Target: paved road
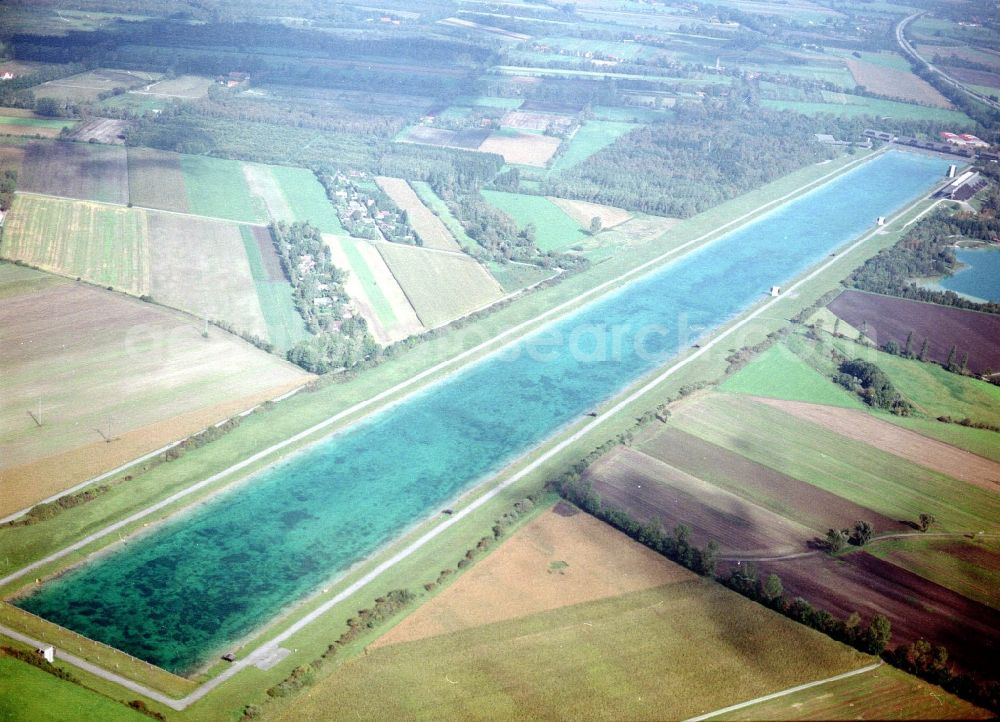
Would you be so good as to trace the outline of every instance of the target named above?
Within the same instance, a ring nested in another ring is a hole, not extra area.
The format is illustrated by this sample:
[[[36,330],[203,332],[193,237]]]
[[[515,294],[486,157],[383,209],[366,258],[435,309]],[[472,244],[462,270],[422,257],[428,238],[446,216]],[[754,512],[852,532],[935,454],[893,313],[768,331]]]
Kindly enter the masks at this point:
[[[1000,103],[971,89],[963,83],[950,75],[940,68],[934,65],[919,54],[915,48],[905,37],[905,29],[913,20],[925,14],[925,12],[919,12],[906,17],[898,23],[895,29],[895,34],[897,42],[904,54],[920,63],[942,78],[947,83],[995,110],[1000,110]]]
[[[703,355],[832,265],[869,240],[882,229],[876,228],[793,284],[780,297],[772,298],[701,346],[698,350],[675,363],[594,419],[461,509],[279,634],[180,700],[171,700],[169,707],[179,710],[186,708],[244,668],[271,654],[277,646],[338,604],[420,549],[449,528],[472,513],[658,386],[665,380]],[[537,322],[577,309],[584,300],[598,296],[620,282],[649,272],[664,261],[746,220],[870,159],[873,155],[860,158],[809,183],[750,211],[635,268],[500,334],[496,337],[418,374],[297,434],[149,507],[107,527],[0,580],[2,586],[111,534],[225,477],[235,473],[349,416],[366,409],[450,366],[454,366],[502,340],[515,339]],[[124,678],[86,663],[89,672],[120,685]],[[160,701],[164,698],[162,694],[131,681],[127,687]],[[897,213],[886,225],[891,224],[920,203],[922,198]],[[64,660],[74,664],[76,659],[62,654]]]

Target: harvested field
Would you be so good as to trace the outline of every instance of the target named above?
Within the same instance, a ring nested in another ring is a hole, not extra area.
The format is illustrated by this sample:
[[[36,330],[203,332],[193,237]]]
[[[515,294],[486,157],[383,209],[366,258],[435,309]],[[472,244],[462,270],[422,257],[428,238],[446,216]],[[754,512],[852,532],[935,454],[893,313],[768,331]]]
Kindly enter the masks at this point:
[[[442,325],[493,302],[502,296],[502,289],[494,278],[474,259],[457,254],[436,252],[394,243],[378,243],[377,248],[424,326],[430,328]]]
[[[804,558],[759,564],[760,574],[777,573],[781,578],[787,599],[799,596],[843,619],[856,611],[866,619],[877,613],[885,614],[892,623],[892,646],[924,638],[935,644],[947,646],[951,660],[966,669],[985,671],[995,668],[996,655],[1000,650],[1000,612],[963,596],[863,551],[858,551],[836,559],[823,554]]]
[[[682,567],[665,562],[664,558],[609,526],[561,501],[523,528],[446,590],[412,614],[376,642],[373,647],[409,642],[568,606],[693,579],[694,575]]]
[[[126,121],[122,120],[102,118],[93,118],[82,123],[76,127],[70,137],[74,140],[81,142],[95,142],[107,144],[124,145],[124,131],[126,127]]]
[[[865,665],[872,659],[766,609],[711,581],[696,579],[605,599],[587,602],[407,643],[380,647],[349,661],[296,699],[281,720],[324,719],[333,708],[342,718],[426,720],[456,719],[497,720],[521,719],[586,720],[684,718]],[[482,600],[504,591],[491,586],[476,596]],[[375,683],[379,694],[370,693]]]
[[[670,426],[666,426],[638,446],[642,451],[744,499],[820,533],[831,527],[842,528],[852,526],[859,518],[868,520],[880,531],[910,531],[911,527],[807,483],[781,473],[738,454],[700,439]]]
[[[148,83],[162,76],[158,73],[154,73],[109,69],[96,69],[67,77],[53,80],[31,88],[36,98],[54,98],[87,103],[98,102],[100,94],[119,88],[131,89]]]
[[[137,296],[147,293],[150,287],[150,262],[146,213],[141,210],[81,201],[73,201],[21,194],[17,196],[5,223],[0,253],[5,258],[22,261],[42,269],[124,291]]]
[[[502,130],[491,133],[481,144],[478,148],[481,152],[494,153],[501,155],[507,163],[540,167],[545,167],[560,146],[561,138],[533,133],[522,132],[514,130]]]
[[[378,344],[385,346],[410,336],[423,332],[424,328],[406,295],[377,249],[372,244],[348,238],[327,235],[323,237],[330,248],[333,265],[350,273],[344,287],[358,312],[367,322],[370,331]]]
[[[991,491],[1000,492],[1000,463],[995,462],[881,420],[865,412],[801,402],[770,399],[758,400],[797,417],[824,427],[849,438],[872,445],[915,463]]]
[[[911,720],[989,719],[992,715],[986,710],[977,707],[935,686],[887,665],[867,673],[828,683],[770,701],[766,701],[713,719],[720,720],[841,720],[876,719]]]
[[[810,401],[827,405],[858,409],[866,408],[858,397],[835,383],[811,367],[782,342],[772,346],[732,376],[725,380],[720,389],[727,392],[799,401]]]
[[[951,104],[939,91],[924,80],[909,72],[849,58],[846,63],[857,84],[863,86],[870,91],[886,96],[908,101],[932,105],[943,108],[953,108]]]
[[[873,446],[830,433],[827,429],[784,413],[767,405],[739,396],[713,394],[699,397],[677,407],[670,422],[688,432],[767,466],[896,520],[916,520],[922,511],[935,514],[943,531],[1000,530],[1000,495],[982,489],[917,465]]]
[[[125,149],[121,147],[93,144],[39,141],[27,144],[17,187],[20,191],[124,205],[128,203],[128,173]]]
[[[397,137],[397,142],[403,142],[444,147],[450,147],[471,150],[477,150],[490,134],[490,130],[473,130],[455,131],[439,128],[423,126],[416,126],[406,130]]]
[[[268,333],[239,227],[230,223],[148,211],[148,216],[152,274],[150,293],[157,302],[187,311],[204,318],[229,322],[238,330],[256,335],[261,338],[268,338]]]
[[[440,219],[428,209],[405,180],[380,176],[375,179],[380,188],[388,195],[396,205],[407,213],[408,222],[422,242],[424,247],[448,251],[461,251],[460,247]]]
[[[207,97],[209,88],[213,85],[213,80],[207,77],[191,75],[182,75],[174,78],[170,78],[151,83],[140,89],[131,90],[131,93],[137,95],[148,95],[157,97],[176,98],[190,100]]]
[[[1000,369],[1000,316],[893,297],[848,290],[843,292],[828,306],[835,314],[855,328],[867,321],[868,334],[879,346],[893,339],[903,347],[908,333],[913,332],[913,351],[919,351],[925,337],[929,342],[928,359],[945,363],[952,346],[957,347],[959,360],[967,351],[969,369],[980,374],[987,368]]]
[[[589,228],[593,218],[598,217],[601,221],[602,230],[610,229],[628,221],[633,218],[633,214],[623,209],[582,201],[565,199],[553,197],[546,197],[549,201],[557,206],[582,228]]]
[[[816,535],[813,531],[731,493],[634,449],[618,446],[586,470],[586,478],[603,503],[627,512],[630,516],[644,523],[651,522],[668,531],[680,524],[690,526],[693,544],[701,548],[711,540],[716,540],[723,554],[751,557],[784,555],[808,551],[807,542]]]
[[[453,214],[445,202],[435,194],[432,188],[426,182],[418,181],[411,181],[410,186],[416,192],[422,203],[444,223],[449,232],[459,245],[469,249],[477,247],[477,243],[468,236],[463,226]]]
[[[512,110],[504,115],[500,122],[503,127],[525,130],[544,131],[549,128],[553,128],[557,132],[563,132],[575,119],[571,116],[543,112],[520,110]]]
[[[185,190],[184,178],[178,154],[141,147],[131,147],[127,149],[128,167],[128,176],[130,199],[134,206],[159,209],[185,213],[189,211],[187,194]]]
[[[280,187],[277,180],[269,171],[267,166],[246,163],[241,167],[250,195],[262,199],[270,218],[290,223],[296,220],[293,212]]]
[[[0,264],[0,368],[4,377],[4,403],[0,408],[0,444],[4,449],[0,478],[0,514],[10,513],[219,420],[264,398],[275,396],[310,378],[304,372],[215,328],[205,340],[201,325],[184,315],[148,303],[17,266]],[[40,427],[27,412],[40,416]],[[109,431],[114,443],[103,442]]]
[[[16,145],[0,145],[0,170],[12,169],[20,173],[20,171],[25,153],[24,147]]]

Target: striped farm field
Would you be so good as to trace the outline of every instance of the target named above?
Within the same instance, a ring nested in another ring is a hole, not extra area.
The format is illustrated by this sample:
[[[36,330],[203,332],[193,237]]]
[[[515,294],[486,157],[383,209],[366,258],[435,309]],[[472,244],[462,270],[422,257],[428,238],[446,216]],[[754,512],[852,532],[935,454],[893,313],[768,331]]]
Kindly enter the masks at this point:
[[[266,223],[268,219],[266,205],[262,198],[252,195],[240,162],[231,160],[185,155],[180,158],[187,195],[189,211],[195,215],[253,223]]]
[[[399,283],[376,248],[370,243],[341,236],[326,235],[325,240],[330,249],[333,265],[349,272],[345,288],[355,307],[365,319],[372,335],[379,344],[386,345],[423,331],[424,327]]]
[[[410,181],[410,185],[424,205],[432,211],[444,224],[460,245],[466,248],[475,248],[477,244],[473,239],[468,236],[464,228],[442,199],[436,195],[428,183],[423,181]]]
[[[312,172],[305,168],[245,163],[244,173],[250,183],[251,193],[263,201],[272,220],[291,222],[306,221],[317,227],[323,232],[345,234],[333,206],[328,199],[324,189]]]
[[[21,261],[40,268],[64,275],[75,277],[137,295],[147,294],[150,286],[150,262],[147,220],[145,211],[80,201],[74,201],[19,194],[6,221],[0,253],[6,258]]]
[[[434,249],[450,251],[460,251],[459,246],[443,222],[425,206],[406,180],[381,176],[376,178],[378,185],[392,200],[396,205],[407,213],[408,222],[425,247]]]
[[[283,272],[268,229],[260,227],[242,225],[240,231],[267,331],[268,340],[281,350],[288,350],[307,335],[303,319],[295,307],[291,286]]]
[[[496,280],[477,261],[459,254],[437,252],[393,243],[379,243],[378,250],[409,300],[422,324],[429,328],[445,324],[461,316],[485,306],[501,297],[503,292]]]

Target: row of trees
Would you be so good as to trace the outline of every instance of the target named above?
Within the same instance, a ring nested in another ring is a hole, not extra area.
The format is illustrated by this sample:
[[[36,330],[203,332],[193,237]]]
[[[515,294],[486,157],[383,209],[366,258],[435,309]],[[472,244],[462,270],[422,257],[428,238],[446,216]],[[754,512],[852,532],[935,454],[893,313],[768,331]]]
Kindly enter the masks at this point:
[[[0,212],[5,212],[12,206],[17,183],[17,171],[14,169],[4,169],[0,178]]]

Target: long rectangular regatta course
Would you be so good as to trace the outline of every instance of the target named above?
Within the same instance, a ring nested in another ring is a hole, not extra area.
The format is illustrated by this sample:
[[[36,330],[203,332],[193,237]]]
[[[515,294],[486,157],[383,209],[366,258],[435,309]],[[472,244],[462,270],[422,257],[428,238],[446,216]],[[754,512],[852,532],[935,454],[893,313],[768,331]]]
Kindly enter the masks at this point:
[[[948,161],[891,150],[738,229],[594,302],[406,399],[318,443],[119,548],[71,570],[15,602],[18,607],[176,673],[188,672],[398,535],[407,528],[678,353],[687,340],[685,328],[711,330],[744,311],[772,285],[782,285],[929,188],[944,175]]]

